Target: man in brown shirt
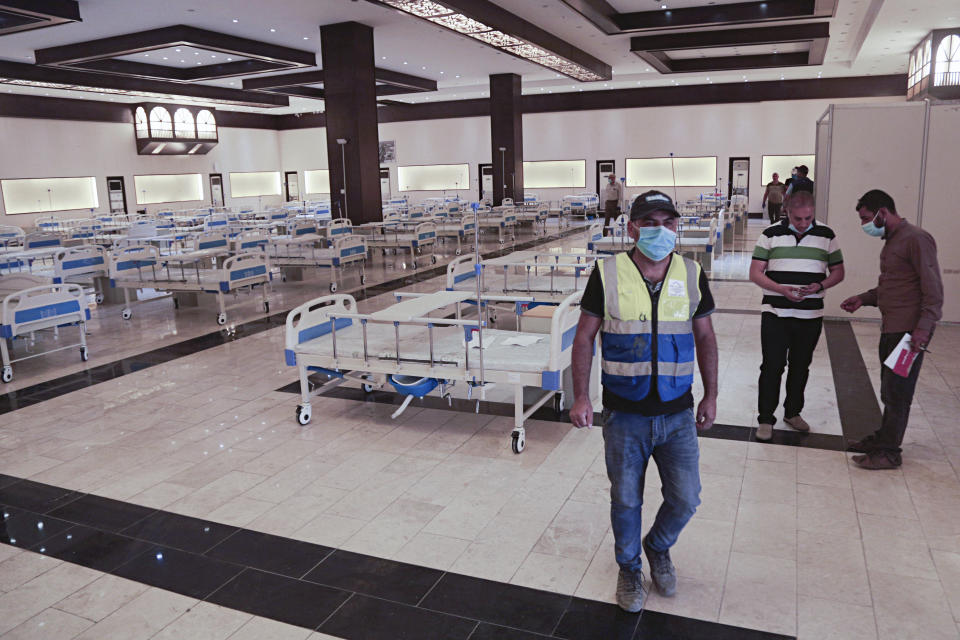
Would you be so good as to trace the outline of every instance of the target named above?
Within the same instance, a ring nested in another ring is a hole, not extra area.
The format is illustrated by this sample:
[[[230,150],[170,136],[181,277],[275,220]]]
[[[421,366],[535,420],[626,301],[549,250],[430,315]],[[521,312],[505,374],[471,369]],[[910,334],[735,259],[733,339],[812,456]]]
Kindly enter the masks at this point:
[[[861,197],[856,207],[864,231],[869,235],[883,238],[885,242],[880,258],[881,269],[877,288],[846,299],[840,307],[851,314],[864,305],[880,307],[882,319],[879,353],[882,363],[893,351],[906,332],[911,334],[910,347],[917,355],[908,377],[899,376],[886,366],[881,366],[881,400],[885,404],[881,426],[874,434],[850,445],[849,450],[862,452],[853,460],[865,469],[891,469],[901,465],[901,445],[908,422],[910,408],[924,354],[932,336],[935,325],[942,315],[943,289],[934,238],[927,232],[911,224],[897,214],[893,199],[882,190],[871,190]]]
[[[773,173],[771,182],[767,184],[762,201],[762,206],[766,205],[768,209],[769,220],[772,225],[776,223],[780,220],[781,209],[786,189],[786,185],[780,182],[778,173]]]

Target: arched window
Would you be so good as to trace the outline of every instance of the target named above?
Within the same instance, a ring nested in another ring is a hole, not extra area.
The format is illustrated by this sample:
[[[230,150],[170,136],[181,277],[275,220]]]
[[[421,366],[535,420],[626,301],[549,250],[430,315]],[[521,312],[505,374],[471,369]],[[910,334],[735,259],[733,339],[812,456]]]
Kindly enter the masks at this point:
[[[927,39],[923,47],[921,60],[920,55],[919,53],[917,62],[920,79],[926,78],[930,75],[931,65],[931,55],[932,39]]]
[[[196,121],[197,125],[197,137],[201,139],[217,139],[217,133],[216,122],[212,113],[205,109],[198,112]]]
[[[135,114],[135,129],[137,138],[145,138],[149,136],[147,117],[145,110],[141,107],[137,107]]]
[[[918,77],[917,58],[919,53],[910,56],[908,71],[908,88],[913,86],[917,83]]]
[[[177,138],[196,138],[193,115],[188,109],[180,107],[175,111],[174,118],[175,134]]]
[[[956,35],[949,35],[942,40],[937,48],[935,86],[955,86],[960,85],[960,36]]]
[[[151,109],[150,116],[150,127],[151,137],[158,138],[172,137],[173,133],[171,117],[168,111],[163,107],[158,106]]]

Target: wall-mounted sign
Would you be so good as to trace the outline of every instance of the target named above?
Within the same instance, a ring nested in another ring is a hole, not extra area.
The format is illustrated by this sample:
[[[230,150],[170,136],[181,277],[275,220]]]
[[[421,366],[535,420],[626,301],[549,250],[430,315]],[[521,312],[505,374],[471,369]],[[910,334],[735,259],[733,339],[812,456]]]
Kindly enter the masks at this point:
[[[396,150],[396,141],[381,141],[379,144],[379,161],[381,164],[388,163],[394,163],[397,161]]]

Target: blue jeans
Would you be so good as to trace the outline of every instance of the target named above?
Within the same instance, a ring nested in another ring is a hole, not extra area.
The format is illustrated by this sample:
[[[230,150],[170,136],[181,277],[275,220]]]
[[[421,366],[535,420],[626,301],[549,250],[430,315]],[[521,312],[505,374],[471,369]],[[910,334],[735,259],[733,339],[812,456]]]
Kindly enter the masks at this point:
[[[672,546],[700,503],[699,450],[693,408],[675,414],[651,417],[615,411],[609,411],[603,426],[606,466],[611,485],[611,518],[617,564],[625,571],[639,573],[641,569],[641,517],[645,473],[650,455],[656,461],[662,483],[663,502],[648,533],[648,545],[657,551],[666,551]]]

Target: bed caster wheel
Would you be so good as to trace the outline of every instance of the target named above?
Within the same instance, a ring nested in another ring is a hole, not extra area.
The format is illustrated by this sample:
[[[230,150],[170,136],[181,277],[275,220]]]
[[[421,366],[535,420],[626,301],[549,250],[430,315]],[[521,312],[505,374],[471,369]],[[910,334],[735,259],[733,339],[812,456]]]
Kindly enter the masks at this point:
[[[95,296],[95,301],[97,305],[103,304],[104,299],[104,295],[101,293],[97,293]]]
[[[4,366],[2,371],[2,375],[0,377],[4,383],[10,383],[13,379],[13,374],[12,367],[8,366]]]
[[[270,312],[270,306],[268,301],[266,301],[263,303],[264,309],[264,313],[269,314]]]
[[[455,254],[456,256],[460,256],[462,253],[462,251],[459,247],[457,250],[456,248]]]
[[[226,324],[227,318],[225,313],[219,313],[217,317],[217,324],[222,326]]]
[[[337,284],[333,282],[331,283],[330,284],[329,289],[331,293],[336,293],[337,289]]]
[[[132,310],[128,308],[126,308],[122,310],[122,318],[125,320],[129,320],[132,316]]]
[[[564,396],[561,392],[560,394],[554,394],[554,409],[557,414],[561,414],[564,408]]]
[[[89,360],[89,356],[88,352],[87,347],[81,347],[80,350],[80,354],[81,360],[85,362]]]
[[[511,440],[511,446],[512,450],[515,454],[519,454],[524,450],[525,446],[525,434],[521,432],[516,432],[516,431],[512,433]]]
[[[434,255],[432,255],[431,258],[431,264],[436,264],[437,262],[437,257]]]
[[[366,284],[367,280],[367,278],[365,274],[360,276],[360,281],[361,285]]]
[[[305,408],[302,406],[298,406],[296,410],[296,417],[299,424],[304,426],[308,424],[311,420],[312,416],[312,412],[309,406]]]
[[[373,385],[368,383],[362,383],[362,388],[365,393],[372,393],[375,389]]]
[[[178,310],[179,308],[179,300],[175,297],[174,296],[173,301],[175,310]]]

